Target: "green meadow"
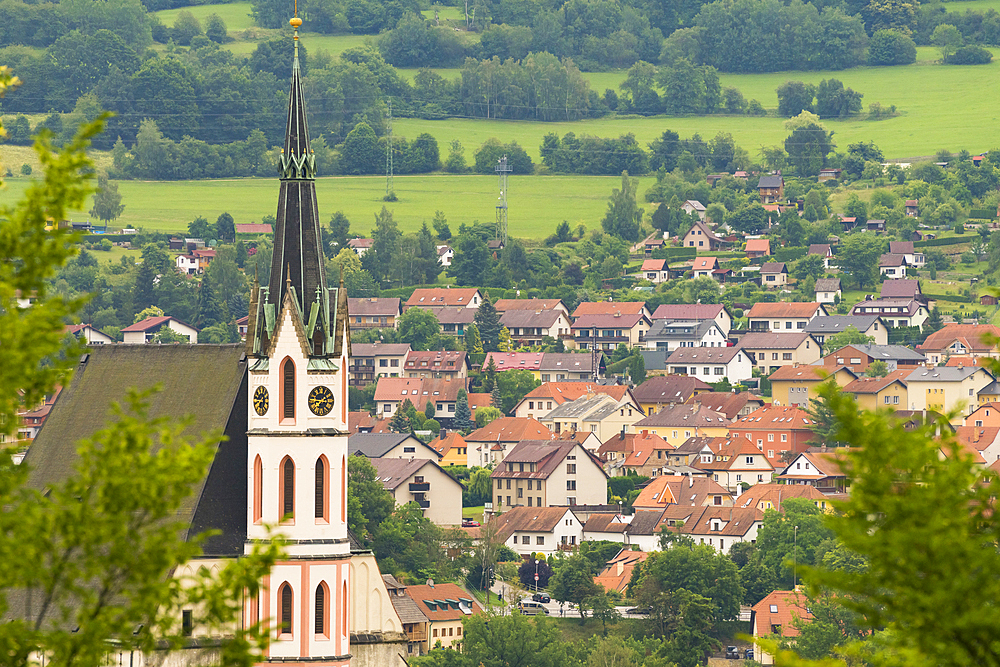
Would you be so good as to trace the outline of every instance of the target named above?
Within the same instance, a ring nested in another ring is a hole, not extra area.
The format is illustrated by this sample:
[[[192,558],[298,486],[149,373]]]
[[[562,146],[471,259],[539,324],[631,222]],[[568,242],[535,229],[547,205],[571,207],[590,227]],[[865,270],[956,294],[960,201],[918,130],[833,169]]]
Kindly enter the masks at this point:
[[[385,177],[330,177],[316,179],[321,221],[326,221],[339,209],[351,219],[353,232],[365,234],[374,226],[374,216],[385,204],[391,211],[403,232],[417,231],[423,222],[431,223],[436,210],[443,211],[454,234],[461,223],[494,222],[499,191],[497,177],[484,175],[396,176],[393,187],[399,201],[384,203]],[[126,210],[115,227],[141,227],[172,233],[182,233],[190,221],[201,215],[213,222],[224,210],[233,215],[237,223],[259,221],[265,215],[274,215],[277,204],[278,182],[277,178],[164,182],[118,181]],[[620,186],[620,177],[582,176],[511,176],[508,189],[509,234],[520,238],[541,239],[553,233],[560,222],[566,220],[573,226],[599,227],[612,189]],[[5,190],[0,191],[0,201],[11,201],[22,193],[29,180],[22,178],[7,179]],[[640,178],[639,193],[644,192],[655,180],[651,177]],[[88,218],[86,211],[76,211],[70,216],[74,221]]]
[[[203,27],[208,16],[215,13],[224,21],[229,32],[245,30],[256,27],[250,15],[251,7],[250,2],[236,2],[234,3],[203,5],[196,5],[154,12],[164,25],[172,27],[179,13],[186,11],[190,13],[201,22]]]

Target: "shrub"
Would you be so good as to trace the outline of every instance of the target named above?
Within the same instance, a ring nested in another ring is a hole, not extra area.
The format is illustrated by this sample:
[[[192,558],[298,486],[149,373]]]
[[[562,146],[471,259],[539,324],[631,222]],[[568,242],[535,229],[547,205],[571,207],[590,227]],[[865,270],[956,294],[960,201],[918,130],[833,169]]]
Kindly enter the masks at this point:
[[[992,54],[986,49],[982,47],[974,45],[959,47],[954,53],[944,59],[944,62],[948,64],[966,65],[989,64],[992,59]]]
[[[869,56],[868,61],[870,65],[902,65],[914,63],[916,59],[916,45],[912,38],[896,30],[878,30],[872,36],[869,43]]]

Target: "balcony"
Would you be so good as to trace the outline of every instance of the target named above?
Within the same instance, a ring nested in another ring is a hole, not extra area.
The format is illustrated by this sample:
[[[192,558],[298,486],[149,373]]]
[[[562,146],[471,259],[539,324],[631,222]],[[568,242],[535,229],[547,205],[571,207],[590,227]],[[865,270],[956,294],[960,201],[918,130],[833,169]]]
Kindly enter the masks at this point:
[[[428,509],[430,506],[430,501],[428,500],[424,500],[418,499],[413,501],[414,502],[420,507],[423,509]]]
[[[409,483],[409,492],[425,492],[429,491],[430,484],[425,482],[426,483]]]

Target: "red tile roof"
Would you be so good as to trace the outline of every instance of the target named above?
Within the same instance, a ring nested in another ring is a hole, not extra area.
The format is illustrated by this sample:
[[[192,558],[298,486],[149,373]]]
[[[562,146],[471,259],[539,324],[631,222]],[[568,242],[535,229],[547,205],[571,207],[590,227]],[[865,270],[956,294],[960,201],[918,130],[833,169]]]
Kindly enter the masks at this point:
[[[646,259],[641,266],[641,271],[661,271],[666,270],[668,260],[664,259]]]
[[[721,313],[725,307],[723,304],[662,304],[656,308],[652,316],[653,320],[663,319],[681,321],[697,321],[714,319]]]
[[[984,334],[990,334],[996,337],[1000,337],[1000,327],[992,325],[960,324],[949,324],[927,337],[922,345],[917,346],[919,350],[943,350],[954,342],[959,341],[969,350],[982,353],[987,352],[995,348],[997,344],[989,344],[983,341]]]
[[[746,252],[762,252],[770,254],[770,244],[769,239],[749,239],[746,243]]]
[[[477,288],[417,288],[406,302],[406,307],[419,306],[423,307],[432,306],[469,306],[479,291]]]
[[[751,307],[745,316],[752,319],[757,318],[787,317],[798,318],[810,318],[823,313],[821,304],[814,302],[758,302]]]
[[[244,224],[236,224],[235,229],[237,234],[269,234],[273,233],[272,226],[269,224],[255,223],[246,223]]]
[[[497,311],[502,312],[512,310],[543,310],[564,309],[565,305],[561,299],[499,299],[494,302],[494,306]]]
[[[607,301],[602,301],[598,302],[581,302],[571,315],[575,318],[585,315],[608,314],[616,313],[635,315],[644,313],[645,307],[645,302],[641,301],[636,301],[632,302],[626,301],[611,302]]]
[[[550,430],[538,421],[532,418],[500,417],[484,427],[474,431],[465,437],[466,442],[519,442],[523,440],[548,440],[552,438],[552,434]]]
[[[772,634],[779,634],[784,637],[794,637],[799,635],[799,630],[793,624],[794,619],[811,619],[813,615],[807,610],[808,600],[803,593],[796,591],[774,591],[752,607],[755,618],[757,636],[764,636]]]
[[[460,609],[453,608],[449,603],[443,610],[439,605],[428,606],[426,601],[433,602],[437,600],[445,601],[450,600],[458,601],[463,598],[470,601],[473,614],[479,614],[483,611],[472,595],[459,585],[448,583],[437,583],[432,586],[428,585],[407,586],[405,592],[416,604],[420,611],[431,621],[449,621],[460,620],[468,616]]]
[[[579,382],[547,382],[529,392],[522,401],[526,399],[551,399],[556,406],[568,401],[572,401],[591,393],[608,395],[617,400],[624,398],[629,391],[629,387],[624,385],[603,385],[583,381]]]
[[[761,429],[774,430],[811,430],[813,423],[809,414],[805,410],[792,406],[779,406],[769,405],[755,411],[744,417],[739,418],[733,425],[732,429],[747,430]]]

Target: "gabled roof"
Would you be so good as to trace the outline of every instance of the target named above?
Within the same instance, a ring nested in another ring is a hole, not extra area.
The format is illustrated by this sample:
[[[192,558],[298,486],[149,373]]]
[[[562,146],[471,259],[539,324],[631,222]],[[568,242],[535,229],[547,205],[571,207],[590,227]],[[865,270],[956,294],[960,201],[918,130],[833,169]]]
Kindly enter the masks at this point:
[[[701,230],[703,235],[711,241],[714,241],[724,243],[725,241],[712,232],[704,222],[700,220],[698,220],[693,223],[692,227],[682,236],[687,236],[693,230],[697,228]]]
[[[980,371],[988,376],[992,377],[986,370],[981,367],[974,366],[965,368],[955,367],[944,367],[918,368],[908,373],[906,380],[907,383],[922,382],[960,382]]]
[[[369,238],[354,238],[348,240],[347,243],[348,247],[355,249],[368,249],[372,247],[375,239]]]
[[[714,328],[718,330],[721,336],[722,332],[715,320],[688,321],[675,322],[668,320],[657,320],[651,326],[646,335],[646,340],[700,340]]]
[[[599,421],[616,410],[619,402],[606,394],[596,394],[592,396],[582,396],[572,401],[567,401],[556,407],[542,418],[546,421],[572,420],[577,419],[584,421]]]
[[[388,401],[402,402],[408,399],[419,410],[423,408],[427,401],[453,401],[457,400],[458,391],[465,387],[465,383],[460,379],[453,380],[434,378],[404,378],[382,377],[378,379],[374,398],[375,402]]]
[[[767,175],[761,175],[758,184],[757,188],[777,188],[783,186],[783,178],[779,175],[775,176]]]
[[[727,427],[730,421],[726,416],[700,405],[682,404],[664,406],[657,412],[635,423],[634,428],[639,429],[657,427],[668,427],[679,426],[691,428]]]
[[[691,466],[704,470],[773,470],[773,467],[766,457],[750,440],[743,437],[733,437],[725,439],[718,448],[712,461],[708,463],[703,463],[699,461],[694,461]],[[754,457],[755,464],[753,467],[746,465],[745,460],[748,456]]]
[[[892,254],[914,254],[915,250],[913,241],[889,241],[889,252]]]
[[[644,272],[649,271],[663,271],[667,270],[668,259],[648,259],[643,262],[640,270]]]
[[[892,384],[897,383],[906,388],[906,377],[912,372],[908,369],[894,371],[881,378],[860,377],[844,386],[840,393],[859,394],[876,394]]]
[[[405,624],[410,624],[425,623],[429,620],[427,616],[422,613],[416,603],[412,598],[405,594],[406,587],[401,584],[390,574],[385,574],[381,576],[385,583],[393,608],[399,617],[401,622]],[[396,590],[404,592],[404,595],[396,594]]]
[[[440,306],[424,307],[422,308],[433,313],[441,325],[448,324],[461,324],[466,325],[474,322],[476,309],[463,306],[452,306],[448,307]]]
[[[811,244],[808,248],[807,254],[817,254],[825,257],[833,255],[832,254],[831,244]]]
[[[373,429],[378,420],[367,411],[348,411],[348,432],[352,434],[357,433],[362,429]]]
[[[572,329],[591,328],[613,328],[630,329],[644,321],[648,323],[646,316],[642,314],[614,314],[592,314],[580,315],[572,325]]]
[[[570,508],[562,507],[533,507],[515,506],[499,516],[495,516],[490,520],[499,522],[497,534],[504,543],[515,532],[552,532],[556,526],[560,524],[567,513],[574,514]]]
[[[758,302],[752,306],[745,316],[750,319],[765,318],[809,318],[824,315],[826,311],[822,304],[815,302]]]
[[[769,262],[762,265],[760,271],[761,274],[769,274],[788,273],[785,262]]]
[[[624,533],[629,523],[621,520],[621,517],[615,513],[598,513],[591,515],[583,526],[584,532],[601,532]]]
[[[417,448],[426,458],[439,459],[439,454],[409,433],[356,433],[349,436],[348,447],[349,453],[353,455],[362,455],[370,459],[380,458],[405,441]]]
[[[420,351],[412,350],[407,354],[404,364],[405,370],[418,371],[423,370],[445,372],[458,371],[467,366],[468,360],[466,351],[448,351],[442,350]]]
[[[816,280],[814,291],[817,292],[835,292],[841,290],[841,282],[839,278],[824,278]]]
[[[397,316],[401,313],[400,298],[348,298],[348,305],[350,316]]]
[[[873,310],[878,313],[884,313],[888,315],[895,316],[903,315],[909,317],[917,313],[923,304],[912,298],[903,298],[883,298],[861,301],[853,306],[851,312],[852,314],[865,312]],[[888,280],[883,285],[896,282],[902,282],[897,280]],[[903,308],[903,311],[897,311],[898,308]]]
[[[732,429],[744,430],[749,429],[785,430],[812,430],[813,421],[807,411],[794,406],[780,406],[768,405],[740,418],[733,424]]]
[[[727,307],[722,304],[662,304],[655,309],[652,320],[695,321],[714,319]]]
[[[496,419],[486,426],[474,431],[464,438],[469,443],[478,442],[518,442],[531,439],[551,439],[552,435],[548,428],[534,418],[503,417]]]
[[[839,353],[846,349],[853,349],[861,353],[874,359],[889,361],[889,360],[902,361],[913,361],[920,362],[925,360],[925,355],[903,346],[894,345],[852,344],[833,352],[839,356],[844,356]]]
[[[541,328],[550,328],[564,315],[563,311],[554,309],[537,311],[521,309],[516,309],[503,312],[500,319],[501,324],[509,328],[522,328],[526,327]]]
[[[606,563],[604,568],[594,579],[595,583],[610,591],[612,590],[624,593],[635,567],[645,561],[649,554],[642,551],[634,551],[627,547],[621,550],[614,558]],[[598,516],[605,515],[592,515],[591,520]],[[625,524],[626,528],[631,524]],[[591,525],[589,520],[587,525]],[[585,527],[585,532],[589,529]]]
[[[780,634],[784,637],[795,637],[799,635],[799,629],[792,624],[795,619],[807,620],[812,618],[812,614],[808,610],[809,601],[805,594],[797,591],[774,591],[751,608],[755,618],[756,628],[759,636],[764,636],[772,634],[772,628],[780,628]]]
[[[393,458],[372,458],[371,462],[377,471],[376,481],[380,481],[386,490],[394,490],[426,466],[433,466],[441,470],[437,463],[429,459],[415,458],[411,459]],[[449,475],[445,475],[453,482],[460,485],[457,481]]]
[[[663,514],[663,510],[636,510],[626,532],[629,535],[652,535],[656,533]]]
[[[185,326],[196,331],[200,330],[176,318],[169,316],[155,316],[147,318],[127,327],[121,329],[121,333],[130,332],[143,332],[159,328],[166,324],[172,320],[184,325]]]
[[[353,343],[351,349],[351,357],[399,356],[404,356],[410,352],[410,345],[406,343]]]
[[[770,253],[770,243],[769,239],[750,239],[746,241],[745,252],[761,252]]]
[[[747,354],[739,347],[679,347],[672,352],[666,361],[668,365],[689,363],[706,364],[729,364],[738,354]]]
[[[687,205],[698,211],[705,211],[706,207],[698,200],[686,200],[682,206]]]
[[[827,476],[841,477],[846,476],[842,469],[845,461],[845,457],[849,450],[843,448],[837,449],[817,448],[813,447],[794,456],[786,467],[780,472],[780,476],[799,476],[791,469],[797,459],[804,459],[808,461],[816,472],[816,477]]]
[[[497,371],[518,370],[540,370],[543,357],[543,353],[537,352],[488,352],[485,357],[482,366],[485,370],[492,359]]]
[[[738,537],[743,537],[757,525],[763,521],[763,512],[754,508],[747,508],[712,506],[703,506],[692,514],[677,531],[681,534],[699,536]],[[719,530],[714,530],[713,526],[717,523],[721,526]]]
[[[705,270],[714,271],[718,266],[718,258],[713,256],[709,257],[696,257],[692,265],[692,269],[695,271],[707,271]]]
[[[465,307],[472,303],[475,296],[479,295],[479,290],[475,288],[417,288],[406,302],[406,307],[418,306],[422,307],[433,306],[460,306]]]
[[[647,458],[649,453],[658,450],[674,450],[674,446],[668,443],[658,435],[646,432],[639,433],[619,433],[612,436],[602,444],[598,451],[598,457],[605,457],[608,453],[623,452],[630,456],[636,452],[644,452]],[[624,465],[643,465],[640,463],[629,464],[627,457]]]
[[[965,366],[982,366],[986,367],[991,358],[987,357],[955,356],[950,356],[944,365],[950,367]]]
[[[512,310],[528,310],[532,311],[560,309],[569,310],[561,299],[541,299],[533,298],[531,299],[499,299],[494,302],[495,309],[499,312],[504,312]]]
[[[665,404],[686,402],[697,391],[711,391],[711,386],[697,378],[678,375],[653,376],[633,389],[632,394],[639,403]]]
[[[554,404],[561,404],[566,401],[574,400],[591,392],[610,395],[617,400],[624,398],[629,392],[629,387],[625,385],[604,385],[585,381],[581,382],[546,382],[529,392],[522,401],[529,399],[551,399]]]
[[[185,437],[199,438],[207,432],[228,430],[229,441],[214,443],[214,461],[204,477],[195,484],[189,497],[179,509],[177,518],[190,536],[207,529],[219,529],[221,533],[209,538],[205,546],[206,555],[241,555],[246,528],[246,479],[247,451],[246,364],[243,344],[159,346],[133,345],[98,345],[90,348],[77,366],[71,380],[65,385],[23,461],[28,470],[27,488],[39,491],[59,485],[72,475],[79,460],[76,444],[106,426],[112,403],[125,404],[129,388],[148,390],[159,384],[161,389],[147,397],[149,418],[192,418],[184,433]],[[229,498],[231,502],[218,502],[218,498]],[[243,402],[237,402],[242,390]],[[152,448],[159,450],[159,441]]]
[[[790,498],[804,498],[813,502],[825,502],[829,499],[814,487],[810,485],[781,485],[774,483],[770,484],[757,484],[744,491],[734,502],[735,507],[754,507],[761,510],[773,509],[777,511],[782,511],[782,502]]]
[[[819,316],[807,323],[804,331],[813,334],[831,335],[842,332],[849,327],[853,327],[863,334],[880,319],[880,315],[835,316]]]
[[[566,371],[580,373],[592,373],[594,370],[595,356],[591,354],[571,353],[543,353],[540,368],[541,371]],[[597,355],[599,359],[601,355]]]
[[[443,438],[439,436],[430,442],[428,446],[435,450],[443,457],[447,455],[452,449],[467,447],[467,443],[460,433],[456,432],[447,432]]]
[[[432,622],[439,621],[451,621],[460,620],[472,614],[480,614],[483,610],[471,594],[457,584],[447,583],[437,583],[433,585],[425,585],[407,586],[404,593],[413,600],[421,613]],[[468,608],[469,614],[456,606]],[[433,603],[428,606],[427,601]]]
[[[705,407],[725,415],[731,420],[736,418],[741,410],[745,408],[748,402],[754,404],[758,407],[763,407],[764,399],[749,392],[744,391],[739,393],[721,392],[708,392],[700,394],[689,399],[687,403],[699,403]]]
[[[689,506],[699,506],[704,504],[708,497],[717,495],[726,497],[730,496],[729,492],[720,485],[712,480],[702,477],[692,477],[673,475],[663,475],[654,478],[644,487],[632,505],[637,508],[658,507],[665,507],[670,504],[675,504]]]
[[[841,371],[848,373],[853,377],[857,379],[858,375],[845,366],[839,367],[833,369],[820,365],[816,365],[798,364],[800,365],[791,365],[781,366],[769,376],[769,380],[774,381],[810,381],[823,382],[831,376]]]
[[[879,263],[879,267],[889,267],[906,266],[905,256],[901,254],[894,254],[888,253],[880,256]]]
[[[796,332],[752,332],[745,335],[740,339],[739,348],[751,350],[762,349],[796,349],[808,338],[813,340],[812,335],[801,330]]]
[[[272,225],[264,223],[237,223],[235,226],[235,230],[237,234],[273,234]]]
[[[597,302],[581,302],[571,315],[576,318],[586,315],[607,314],[621,313],[623,315],[639,315],[645,312],[645,301],[599,301]]]
[[[958,324],[946,324],[945,326],[927,337],[922,345],[917,347],[922,350],[943,350],[958,340],[969,350],[982,353],[987,352],[995,348],[996,344],[989,344],[982,339],[985,334],[990,334],[995,337],[1000,337],[1000,327],[992,325]]]

